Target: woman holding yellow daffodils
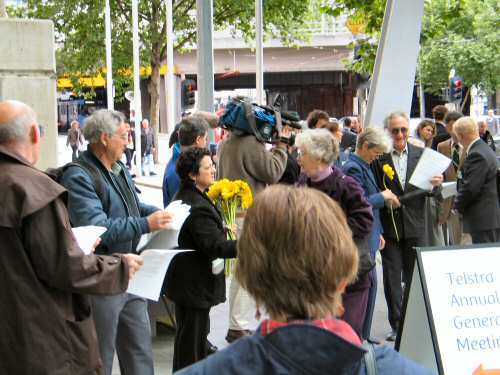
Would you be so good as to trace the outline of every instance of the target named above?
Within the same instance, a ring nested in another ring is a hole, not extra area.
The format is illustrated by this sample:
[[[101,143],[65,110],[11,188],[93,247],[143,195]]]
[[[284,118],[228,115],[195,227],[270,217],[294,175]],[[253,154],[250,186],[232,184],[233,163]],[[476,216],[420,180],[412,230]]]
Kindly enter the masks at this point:
[[[174,372],[206,357],[208,353],[207,337],[209,332],[209,313],[211,307],[225,301],[225,278],[223,270],[223,262],[220,258],[236,258],[236,241],[227,239],[228,231],[224,225],[222,214],[206,193],[214,181],[215,169],[208,150],[200,148],[192,148],[181,153],[177,162],[176,170],[182,183],[179,192],[174,196],[174,200],[180,200],[191,206],[190,216],[186,220],[179,233],[178,244],[182,248],[195,250],[176,255],[169,266],[166,279],[166,296],[175,302],[175,307],[177,326],[174,348],[173,368]]]

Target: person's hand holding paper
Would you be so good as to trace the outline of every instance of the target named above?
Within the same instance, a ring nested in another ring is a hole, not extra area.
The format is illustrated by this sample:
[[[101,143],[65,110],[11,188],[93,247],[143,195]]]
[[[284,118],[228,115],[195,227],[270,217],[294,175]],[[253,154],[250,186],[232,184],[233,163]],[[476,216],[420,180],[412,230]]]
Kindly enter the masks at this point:
[[[190,213],[190,206],[181,202],[179,199],[170,203],[164,210],[171,215],[172,219],[167,228],[175,230],[180,230],[185,221]]]
[[[451,160],[442,154],[435,151],[429,148],[425,148],[411,177],[409,183],[421,189],[429,191],[435,186],[441,185],[443,180],[442,175],[451,162]]]

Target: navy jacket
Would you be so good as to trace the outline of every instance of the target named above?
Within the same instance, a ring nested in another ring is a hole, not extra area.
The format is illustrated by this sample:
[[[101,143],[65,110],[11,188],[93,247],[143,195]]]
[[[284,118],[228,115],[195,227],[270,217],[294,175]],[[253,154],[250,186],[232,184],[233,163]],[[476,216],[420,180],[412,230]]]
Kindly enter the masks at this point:
[[[180,185],[180,179],[176,171],[176,163],[179,156],[181,152],[180,146],[177,142],[173,148],[173,153],[172,157],[167,164],[165,169],[162,187],[163,197],[163,203],[164,207],[168,206],[173,199],[174,195],[178,192]]]
[[[245,375],[264,374],[268,375],[281,374],[311,374],[366,375],[366,370],[363,359],[364,350],[346,341],[342,338],[331,332],[315,326],[306,324],[293,324],[277,329],[263,338],[258,329],[253,336],[242,338],[238,340],[229,347],[210,356],[206,359],[180,371],[178,375],[207,375],[211,374],[224,375]],[[378,375],[430,375],[435,373],[425,369],[402,356],[394,350],[384,346],[379,346],[374,349],[375,353]]]
[[[100,173],[108,203],[108,207],[104,207],[95,189],[92,178],[85,170],[78,166],[71,166],[64,172],[61,183],[69,191],[68,209],[71,223],[73,227],[91,225],[107,227],[107,231],[101,236],[101,243],[96,250],[97,254],[118,253],[127,253],[134,252],[142,234],[150,232],[146,217],[159,209],[155,207],[141,203],[136,193],[133,181],[127,169],[121,162],[117,162],[125,177],[129,188],[132,192],[140,211],[140,217],[131,216],[131,212],[118,187],[112,179],[110,173],[88,149],[80,156],[86,161],[94,165]]]
[[[357,155],[350,153],[347,161],[343,166],[343,170],[345,174],[355,179],[360,184],[364,191],[364,195],[368,202],[371,204],[374,221],[373,227],[370,233],[368,241],[371,254],[374,256],[379,247],[380,241],[380,236],[383,232],[383,230],[380,218],[380,209],[384,208],[384,199],[380,191],[372,171],[371,170],[369,165]]]

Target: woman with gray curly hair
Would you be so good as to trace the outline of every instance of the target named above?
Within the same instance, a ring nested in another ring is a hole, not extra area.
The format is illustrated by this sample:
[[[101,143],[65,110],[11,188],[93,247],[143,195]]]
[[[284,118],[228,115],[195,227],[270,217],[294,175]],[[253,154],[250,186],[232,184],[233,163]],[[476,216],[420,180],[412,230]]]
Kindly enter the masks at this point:
[[[299,151],[299,161],[302,171],[298,184],[319,190],[327,194],[332,199],[339,203],[345,214],[360,256],[360,265],[356,282],[348,287],[343,295],[344,314],[342,318],[349,323],[360,337],[366,312],[370,282],[368,274],[374,265],[369,252],[368,243],[368,237],[371,231],[373,224],[372,208],[365,198],[363,190],[357,181],[351,177],[347,176],[337,167],[333,165],[338,156],[339,150],[339,144],[329,131],[325,129],[311,129],[303,132],[297,136],[295,143]]]

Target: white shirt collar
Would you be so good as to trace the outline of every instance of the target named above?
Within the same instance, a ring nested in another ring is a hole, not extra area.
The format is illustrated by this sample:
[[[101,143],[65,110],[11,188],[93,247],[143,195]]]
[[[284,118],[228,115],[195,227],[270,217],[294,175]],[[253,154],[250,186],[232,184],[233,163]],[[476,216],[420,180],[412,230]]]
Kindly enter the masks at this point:
[[[408,142],[406,142],[405,147],[402,152],[398,152],[397,150],[393,148],[392,152],[391,154],[399,156],[399,157],[405,153],[407,154],[408,152]]]
[[[479,137],[478,137],[470,143],[466,151],[466,155],[468,155],[472,146],[478,141],[482,139]]]

